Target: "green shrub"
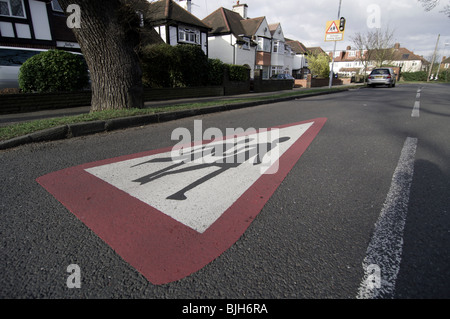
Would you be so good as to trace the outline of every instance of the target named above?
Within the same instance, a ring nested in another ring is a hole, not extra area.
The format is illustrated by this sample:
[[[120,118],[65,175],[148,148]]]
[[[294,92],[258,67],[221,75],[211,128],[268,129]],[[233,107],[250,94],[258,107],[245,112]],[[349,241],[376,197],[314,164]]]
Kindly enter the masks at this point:
[[[224,71],[225,66],[226,68],[226,64],[219,59],[209,59],[208,62],[209,80],[209,84],[212,85],[222,85],[223,83]]]
[[[19,85],[23,92],[40,92],[77,91],[88,87],[89,83],[89,77],[87,65],[82,56],[70,53],[66,51],[58,50],[49,50],[36,55],[28,59],[21,67],[19,73]]]
[[[140,56],[143,75],[143,84],[148,87],[160,88],[161,87],[191,87],[209,85],[222,85],[225,67],[228,71],[229,77],[231,81],[247,81],[249,77],[248,67],[243,66],[226,64],[218,59],[208,59],[200,47],[195,45],[181,45],[173,46],[166,44],[160,44],[156,45],[148,45],[141,49]]]
[[[141,50],[140,55],[143,77],[143,82],[145,86],[154,87],[176,87],[199,86],[208,84],[209,74],[208,70],[209,68],[208,59],[199,46],[193,45],[181,45],[173,46],[166,44],[159,44],[157,45],[150,45],[145,47]]]
[[[450,70],[444,70],[446,71],[441,71],[438,78],[440,82],[450,82]]]
[[[403,80],[406,81],[426,81],[427,79],[427,73],[424,71],[419,71],[417,72],[402,72],[401,75]]]
[[[200,47],[196,45],[178,45],[174,47],[180,62],[179,65],[179,69],[181,76],[183,84],[188,87],[193,86],[202,86],[208,84],[208,58]]]
[[[230,81],[238,81],[243,82],[248,80],[249,76],[248,68],[244,66],[238,65],[229,65],[229,77]]]
[[[143,74],[142,78],[144,86],[157,88],[162,87],[176,87],[180,80],[180,76],[177,71],[179,62],[174,47],[167,44],[158,44],[156,45],[148,45],[143,48],[140,53],[141,65]]]

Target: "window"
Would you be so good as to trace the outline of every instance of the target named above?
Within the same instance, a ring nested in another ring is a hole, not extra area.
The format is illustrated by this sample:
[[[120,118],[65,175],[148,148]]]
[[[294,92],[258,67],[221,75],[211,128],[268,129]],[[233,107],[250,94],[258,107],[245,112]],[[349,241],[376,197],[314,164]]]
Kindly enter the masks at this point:
[[[349,51],[349,57],[355,57],[356,55],[356,51]]]
[[[293,54],[290,46],[285,44],[284,47],[284,51],[285,49],[284,53],[288,55],[291,54]]]
[[[280,42],[275,40],[273,43],[273,52],[276,53],[280,50],[279,49]]]
[[[249,50],[250,48],[250,41],[249,39],[244,37],[243,40],[244,41],[246,42],[242,45],[242,49]]]
[[[29,50],[12,48],[12,49],[7,48],[9,49],[4,48],[6,49],[0,49],[0,65],[3,66],[20,66],[28,59],[33,56],[42,52],[44,50]]]
[[[57,0],[52,0],[51,5],[52,3],[52,8],[54,11],[63,12],[63,10],[61,6],[60,5]]]
[[[200,44],[200,36],[199,31],[192,30],[187,28],[180,28],[179,31],[179,40],[180,42],[184,42],[196,44]]]
[[[271,70],[271,74],[273,75],[278,74],[282,74],[283,72],[283,67],[281,66],[272,66]]]
[[[259,37],[258,40],[258,47],[257,49],[258,51],[271,52],[271,46],[270,39],[262,37]]]
[[[23,0],[0,0],[0,15],[3,16],[7,16],[21,18],[25,18],[25,12],[24,7]]]

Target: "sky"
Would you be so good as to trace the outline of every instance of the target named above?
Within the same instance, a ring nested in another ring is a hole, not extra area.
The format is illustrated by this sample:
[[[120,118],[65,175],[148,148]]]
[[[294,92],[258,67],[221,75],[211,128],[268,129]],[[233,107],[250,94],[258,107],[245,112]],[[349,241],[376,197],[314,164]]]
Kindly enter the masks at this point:
[[[307,47],[320,47],[327,52],[334,49],[334,42],[324,42],[326,21],[337,20],[340,1],[340,16],[346,18],[346,24],[344,40],[336,42],[336,50],[345,50],[347,46],[354,46],[351,41],[351,36],[358,32],[364,33],[379,26],[382,30],[389,28],[394,34],[395,42],[430,61],[440,33],[437,54],[440,60],[444,56],[450,57],[450,18],[445,14],[440,12],[446,5],[450,5],[450,0],[441,0],[438,6],[430,12],[426,12],[418,0],[317,0],[312,1],[298,0],[240,0],[240,4],[248,4],[248,17],[253,18],[265,16],[269,24],[280,22],[285,37],[300,41]],[[199,18],[202,19],[220,7],[231,9],[236,4],[236,0],[192,0],[192,13]]]

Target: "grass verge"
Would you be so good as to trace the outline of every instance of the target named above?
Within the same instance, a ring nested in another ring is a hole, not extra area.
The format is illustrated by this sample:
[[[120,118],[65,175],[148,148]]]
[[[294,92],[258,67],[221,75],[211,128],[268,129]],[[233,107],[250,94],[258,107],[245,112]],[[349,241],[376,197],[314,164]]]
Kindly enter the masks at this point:
[[[110,119],[152,114],[180,110],[200,108],[220,105],[241,103],[268,100],[280,98],[299,96],[306,94],[324,92],[336,92],[348,89],[350,87],[338,87],[340,88],[306,90],[276,94],[260,97],[255,97],[238,99],[220,100],[204,102],[183,104],[174,105],[155,108],[131,109],[113,110],[109,110],[94,112],[78,115],[34,120],[0,127],[0,140],[2,141],[25,135],[42,130],[54,127],[71,124],[85,122],[100,120],[108,120]]]

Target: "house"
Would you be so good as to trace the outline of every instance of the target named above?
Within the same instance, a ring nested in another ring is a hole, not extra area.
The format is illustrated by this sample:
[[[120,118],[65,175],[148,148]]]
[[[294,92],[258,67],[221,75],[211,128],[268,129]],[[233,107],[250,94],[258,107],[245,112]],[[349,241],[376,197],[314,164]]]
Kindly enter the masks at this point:
[[[423,56],[419,56],[415,54],[411,51],[405,48],[400,47],[400,43],[396,43],[394,46],[394,52],[392,60],[392,64],[396,66],[401,67],[402,72],[412,72],[423,71],[427,70],[430,63],[423,58]]]
[[[171,45],[191,44],[200,46],[204,53],[208,55],[209,48],[208,43],[208,33],[211,28],[206,24],[196,17],[173,0],[161,0],[154,2],[150,2],[148,12],[149,20],[153,21],[153,26],[156,31],[164,42]],[[190,1],[186,1],[189,5],[185,7],[189,10]]]
[[[250,70],[250,75],[253,79],[256,70],[261,70],[263,78],[269,78],[271,75],[279,73],[292,73],[293,61],[295,54],[286,43],[280,23],[269,25],[265,17],[249,18],[247,14],[248,10],[248,6],[237,1],[232,10],[227,9],[222,7],[216,10],[202,20],[206,24],[212,28],[208,35],[209,47],[209,57],[219,59],[225,63],[241,65],[247,66]]]
[[[301,79],[305,77],[305,76],[311,72],[308,68],[308,63],[307,59],[308,51],[306,47],[299,41],[286,38],[286,43],[291,49],[294,54],[293,61],[292,71],[292,75],[294,78]]]
[[[18,47],[42,49],[60,49],[80,52],[80,47],[75,38],[73,31],[67,27],[65,13],[56,0],[0,0],[0,46]]]
[[[255,76],[254,75],[256,50],[258,43],[255,36],[261,24],[265,25],[268,28],[267,22],[262,18],[244,20],[243,16],[236,10],[231,10],[221,7],[213,12],[201,21],[207,24],[212,28],[208,35],[209,49],[209,58],[218,59],[228,64],[243,65],[249,67],[251,77]],[[242,10],[242,14],[246,17],[246,11]],[[268,37],[271,32],[267,32]]]
[[[444,56],[441,62],[440,66],[440,70],[442,70],[446,71],[450,69],[450,57],[448,58]]]
[[[382,62],[384,66],[398,67],[403,72],[410,72],[425,71],[428,67],[431,64],[421,56],[416,55],[411,51],[405,48],[400,47],[400,43],[396,43],[393,48],[378,50],[363,50],[363,51],[352,49],[349,45],[345,50],[339,51],[335,51],[333,72],[340,75],[342,77],[350,77],[359,74],[364,74],[364,69],[366,74],[370,73],[372,69],[378,66],[377,56],[384,56],[386,60]],[[327,52],[327,53],[331,58],[334,52]]]
[[[274,24],[269,24],[269,29],[271,33],[272,39],[271,67],[271,75],[278,74],[288,74],[292,75],[295,52],[292,49],[286,42],[282,28],[280,23],[276,23]]]
[[[326,52],[320,47],[307,47],[306,49],[309,55],[310,54],[315,55],[326,54]]]
[[[367,69],[369,63],[365,60],[363,52],[359,50],[355,50],[348,46],[347,46],[346,50],[339,51],[335,51],[334,58],[333,73],[339,75],[339,77],[351,77],[360,74],[364,73],[364,69]],[[333,56],[333,52],[327,52],[331,59]],[[373,67],[371,63],[370,63],[371,70]]]

